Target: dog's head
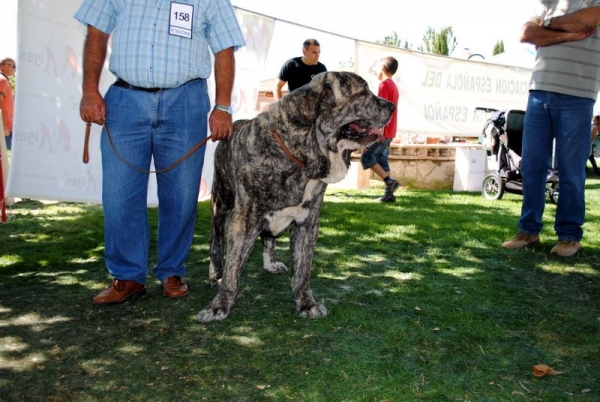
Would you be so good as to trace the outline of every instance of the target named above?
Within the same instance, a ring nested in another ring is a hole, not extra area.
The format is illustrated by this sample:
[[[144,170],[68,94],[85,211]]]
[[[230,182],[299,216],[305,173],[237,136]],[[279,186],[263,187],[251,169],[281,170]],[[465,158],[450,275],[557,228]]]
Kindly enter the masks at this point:
[[[383,138],[380,129],[388,123],[395,108],[392,103],[375,95],[369,88],[367,82],[358,75],[348,72],[328,72],[316,77],[311,84],[324,87],[319,104],[320,109],[317,127],[325,137],[329,137],[328,149],[337,153],[336,144],[344,140],[354,143],[355,150]],[[335,132],[335,136],[330,135]]]
[[[283,122],[292,137],[291,142],[296,137],[295,152],[302,152],[305,160],[309,161],[306,168],[314,170],[308,175],[331,183],[342,179],[346,172],[352,152],[382,138],[380,129],[388,123],[395,108],[393,104],[377,96],[370,90],[366,81],[356,74],[348,72],[326,72],[315,76],[310,83],[289,94],[271,106],[269,112],[276,121]],[[339,164],[340,159],[345,166],[342,173],[339,166],[331,166]],[[300,136],[306,136],[305,141],[302,145]],[[332,178],[332,169],[339,171]],[[309,149],[300,149],[307,144]]]

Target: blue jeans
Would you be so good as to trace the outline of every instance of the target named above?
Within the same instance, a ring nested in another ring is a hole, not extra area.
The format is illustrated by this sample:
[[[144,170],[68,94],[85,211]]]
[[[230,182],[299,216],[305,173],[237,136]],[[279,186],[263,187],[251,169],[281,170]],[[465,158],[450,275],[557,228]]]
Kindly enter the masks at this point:
[[[7,150],[11,150],[12,148],[12,132],[7,136],[5,136],[6,148]]]
[[[385,172],[390,172],[389,162],[388,164],[389,149],[392,139],[388,138],[383,142],[377,142],[368,147],[361,155],[361,162],[363,169],[367,170],[374,166],[375,164],[379,164]]]
[[[585,219],[585,166],[590,150],[590,124],[595,100],[543,91],[530,91],[524,125],[521,171],[523,178],[523,200],[521,216],[519,223],[519,230],[530,235],[538,235],[542,228],[542,217],[545,207],[547,171],[552,162],[553,139],[556,143],[555,156],[555,166],[558,170],[560,187],[560,193],[556,212],[554,228],[559,240],[580,241],[583,235],[582,225]]]
[[[106,124],[118,152],[122,157],[140,169],[149,170],[152,157],[157,170],[168,167],[207,136],[207,117],[210,107],[205,80],[196,80],[177,88],[154,92],[147,92],[111,86],[105,96],[107,115]],[[103,183],[102,188],[102,199],[105,218],[105,258],[108,271],[116,279],[145,283],[148,270],[150,243],[150,232],[147,210],[147,195],[149,174],[139,172],[128,166],[116,156],[103,129],[101,140]],[[183,276],[193,237],[197,210],[197,205],[205,148],[202,147],[183,162],[171,170],[157,174],[158,214],[157,263],[153,270],[154,276],[162,281],[173,275]]]

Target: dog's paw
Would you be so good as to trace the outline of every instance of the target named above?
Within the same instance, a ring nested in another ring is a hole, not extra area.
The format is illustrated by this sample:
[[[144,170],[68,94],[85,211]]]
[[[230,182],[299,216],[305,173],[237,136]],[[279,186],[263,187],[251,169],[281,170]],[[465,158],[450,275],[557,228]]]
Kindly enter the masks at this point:
[[[221,278],[216,279],[212,278],[209,278],[208,282],[211,288],[216,289],[218,289],[220,286],[221,282]]]
[[[198,322],[204,323],[209,322],[216,321],[220,321],[226,318],[229,313],[223,309],[214,308],[210,306],[198,312],[197,318]]]
[[[302,318],[309,318],[313,319],[326,317],[328,315],[328,311],[326,307],[322,304],[317,303],[309,307],[306,307],[301,309],[298,313]]]
[[[276,263],[269,264],[265,264],[264,269],[269,272],[275,274],[279,274],[287,272],[287,268],[284,263],[278,262],[274,262]]]

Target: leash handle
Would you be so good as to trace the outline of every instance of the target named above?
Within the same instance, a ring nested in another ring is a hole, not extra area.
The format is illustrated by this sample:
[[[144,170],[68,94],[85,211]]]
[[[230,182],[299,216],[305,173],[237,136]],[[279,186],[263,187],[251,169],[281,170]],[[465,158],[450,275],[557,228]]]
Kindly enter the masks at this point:
[[[89,162],[89,143],[91,128],[91,122],[87,122],[86,125],[83,154],[83,163],[86,164]]]

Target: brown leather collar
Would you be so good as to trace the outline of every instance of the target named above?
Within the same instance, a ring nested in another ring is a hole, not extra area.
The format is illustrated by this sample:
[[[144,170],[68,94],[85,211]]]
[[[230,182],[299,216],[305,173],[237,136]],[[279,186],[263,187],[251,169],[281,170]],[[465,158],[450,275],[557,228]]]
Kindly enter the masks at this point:
[[[271,127],[271,132],[274,138],[278,143],[283,151],[288,157],[289,159],[297,165],[302,168],[305,168],[305,164],[298,160],[290,151],[283,142],[281,138],[274,128],[275,127]]]

